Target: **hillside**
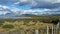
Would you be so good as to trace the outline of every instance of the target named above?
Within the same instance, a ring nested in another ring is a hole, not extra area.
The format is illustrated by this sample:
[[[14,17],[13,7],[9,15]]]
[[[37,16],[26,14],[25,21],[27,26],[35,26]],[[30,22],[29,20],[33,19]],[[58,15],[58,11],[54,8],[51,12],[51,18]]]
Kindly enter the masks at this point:
[[[47,25],[49,26],[49,29],[51,29],[54,24],[55,26],[55,24],[51,22],[54,20],[59,19],[60,22],[60,16],[34,16],[30,18],[27,18],[29,17],[22,19],[24,18],[20,19],[21,18],[15,19],[0,19],[0,32],[3,34],[17,34],[18,31],[18,34],[30,34],[34,34],[36,29],[38,29],[40,33],[40,34],[47,33],[43,30],[45,30]],[[60,29],[59,27],[58,34],[60,30]],[[51,31],[48,32],[51,34]],[[2,33],[3,32],[5,33]],[[22,33],[22,32],[23,32],[24,33]]]

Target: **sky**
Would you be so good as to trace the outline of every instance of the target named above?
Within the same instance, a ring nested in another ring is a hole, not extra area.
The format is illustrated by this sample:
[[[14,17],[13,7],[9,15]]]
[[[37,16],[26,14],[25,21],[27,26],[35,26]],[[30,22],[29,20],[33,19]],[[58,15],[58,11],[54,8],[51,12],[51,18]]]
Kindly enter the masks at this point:
[[[60,0],[0,0],[0,15],[3,14],[10,13],[8,12],[13,12],[17,14],[32,14],[38,15],[45,14],[60,14]],[[19,12],[20,12],[21,13],[19,13]]]

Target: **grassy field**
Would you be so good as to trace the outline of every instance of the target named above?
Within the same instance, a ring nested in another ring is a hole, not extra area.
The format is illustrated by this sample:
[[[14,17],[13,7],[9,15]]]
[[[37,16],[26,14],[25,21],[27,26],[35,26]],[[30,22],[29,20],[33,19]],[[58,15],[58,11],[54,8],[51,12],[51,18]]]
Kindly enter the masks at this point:
[[[0,19],[0,31],[2,34],[5,34],[6,33],[6,34],[17,34],[16,32],[18,32],[18,34],[35,34],[35,30],[38,29],[40,33],[41,34],[45,33],[45,30],[47,25],[49,26],[49,29],[51,29],[54,24],[52,23],[53,20],[56,20],[59,19],[60,22],[60,16],[33,16],[33,17],[29,18],[28,17],[23,19]],[[59,28],[59,32],[60,32],[60,28]],[[21,32],[19,33],[19,32]],[[3,33],[4,32],[4,33]],[[51,33],[50,34],[51,34]],[[60,34],[60,33],[59,34]]]

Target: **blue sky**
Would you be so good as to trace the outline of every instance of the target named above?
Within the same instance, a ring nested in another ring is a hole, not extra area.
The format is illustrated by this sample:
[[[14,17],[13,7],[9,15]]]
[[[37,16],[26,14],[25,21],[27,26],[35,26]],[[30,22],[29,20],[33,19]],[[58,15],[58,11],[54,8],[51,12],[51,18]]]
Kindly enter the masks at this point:
[[[28,5],[24,6],[20,6],[16,4],[9,2],[5,4],[1,4],[4,6],[14,7],[17,8],[25,10],[27,10],[31,8],[32,7]]]
[[[13,12],[19,13],[20,10],[21,14],[31,13],[34,14],[38,15],[39,14],[47,14],[45,13],[52,14],[60,14],[60,9],[59,11],[60,7],[60,0],[0,0],[0,9],[2,8],[4,8],[2,10],[5,10],[6,10],[6,11],[4,11],[4,13],[5,14],[10,11],[7,11],[8,10],[7,9],[12,11]],[[2,11],[3,13],[3,11],[0,10],[0,15],[1,14],[3,14]]]

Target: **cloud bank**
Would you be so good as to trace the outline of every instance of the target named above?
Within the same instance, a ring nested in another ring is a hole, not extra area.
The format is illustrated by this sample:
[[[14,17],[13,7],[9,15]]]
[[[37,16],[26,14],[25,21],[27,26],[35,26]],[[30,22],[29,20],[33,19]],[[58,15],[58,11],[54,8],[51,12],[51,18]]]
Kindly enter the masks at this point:
[[[60,0],[0,0],[1,5],[2,3],[4,3],[2,4],[11,2],[18,5],[28,5],[33,7],[31,8],[50,8],[48,9],[56,8],[60,7]]]
[[[15,14],[15,15],[22,15],[22,14],[34,14],[34,15],[51,15],[51,14],[60,14],[60,10],[59,10],[60,8],[57,8],[57,9],[46,9],[45,7],[44,9],[28,9],[28,10],[23,10],[24,9],[16,8],[16,7],[2,6],[2,5],[0,5],[0,15],[4,14],[3,15],[6,15],[6,14],[10,13],[14,15]],[[13,14],[13,13],[15,13]]]
[[[2,9],[0,8],[1,13],[0,11],[1,15],[2,13],[1,9],[2,10],[3,10],[7,13],[4,14],[8,13],[10,11],[11,13],[11,11],[17,14],[19,13],[20,14],[28,14],[26,13],[38,15],[45,14],[60,14],[60,0],[0,0],[0,5],[1,3],[0,7],[2,7],[4,8]],[[6,12],[5,10],[8,10],[8,12]],[[5,6],[3,6],[3,5],[4,5]],[[7,5],[8,5],[8,6],[7,7]],[[26,7],[27,6],[29,7]]]

